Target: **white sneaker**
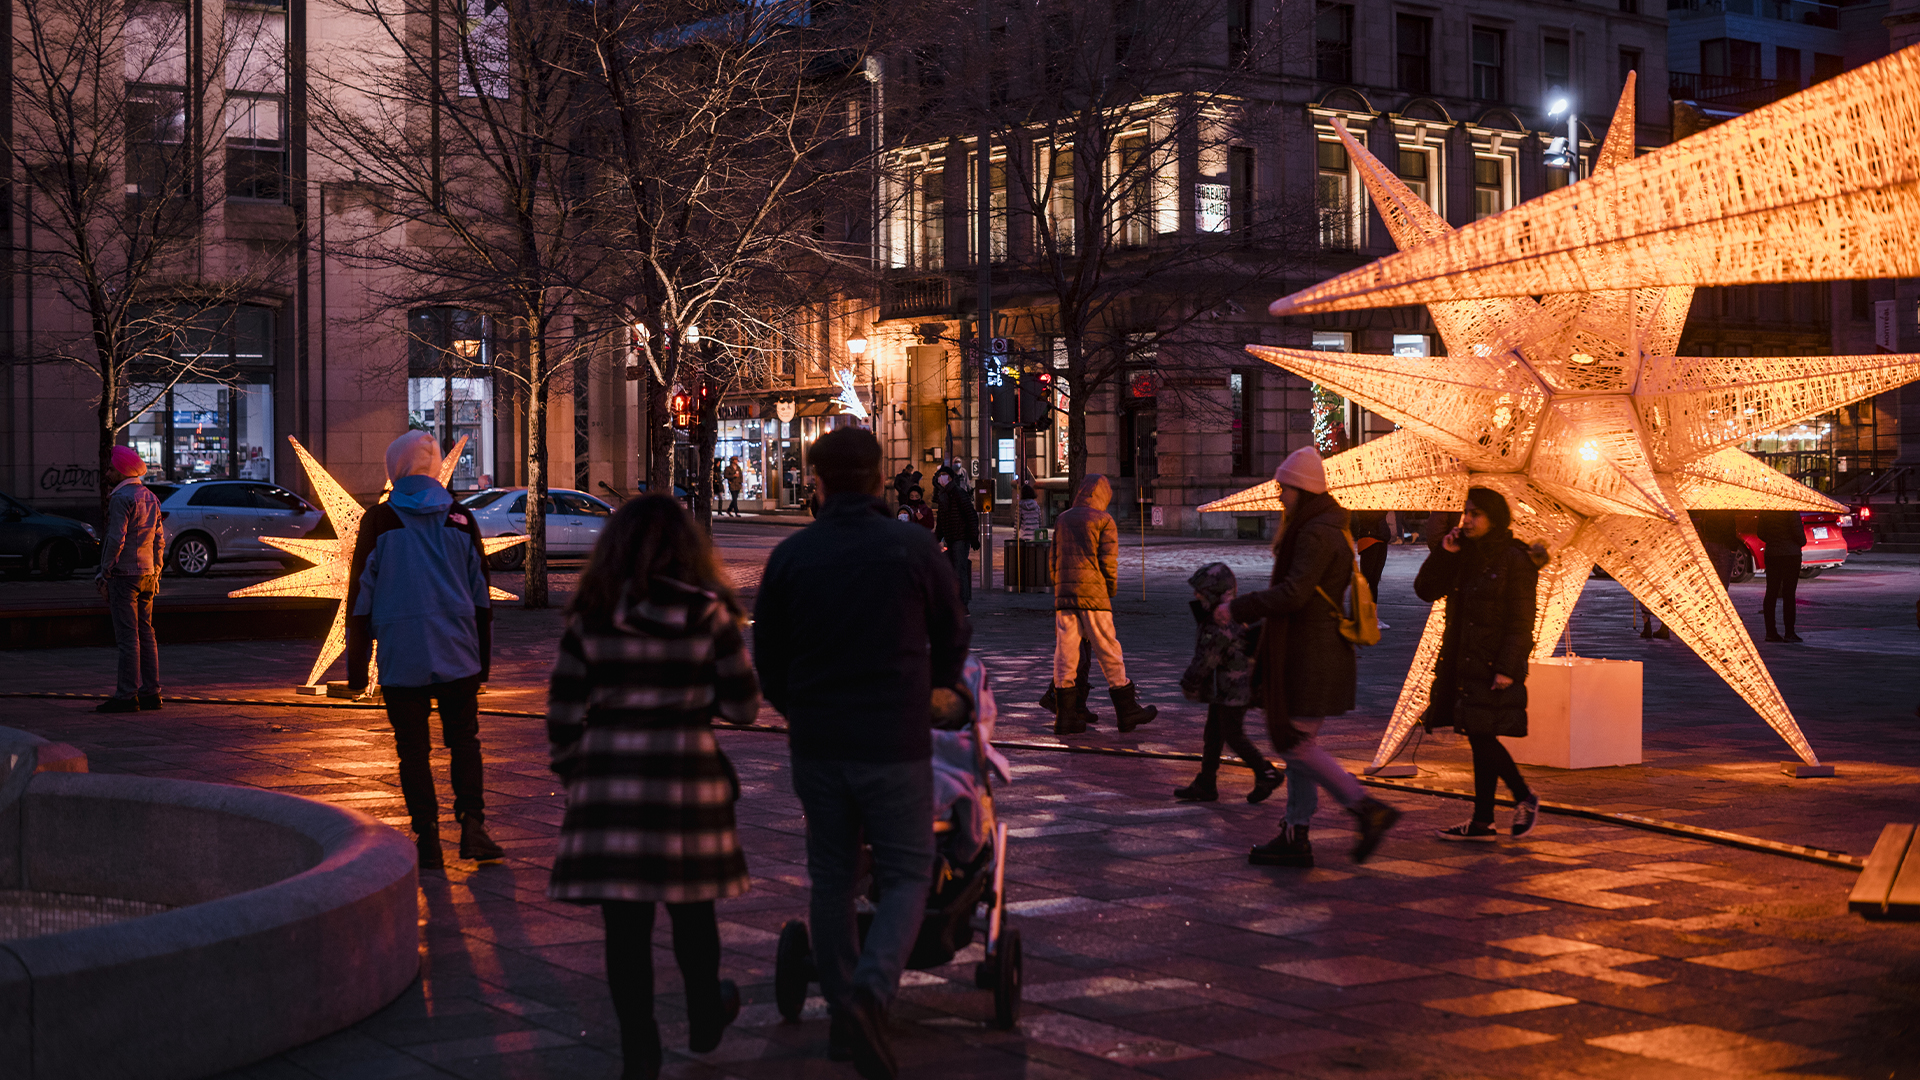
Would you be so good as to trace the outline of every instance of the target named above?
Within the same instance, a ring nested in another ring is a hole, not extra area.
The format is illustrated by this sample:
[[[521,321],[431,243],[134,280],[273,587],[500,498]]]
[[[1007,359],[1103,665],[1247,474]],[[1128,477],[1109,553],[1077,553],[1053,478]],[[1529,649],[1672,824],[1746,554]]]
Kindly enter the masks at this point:
[[[1525,836],[1532,831],[1536,823],[1540,802],[1539,798],[1536,794],[1516,803],[1510,834],[1515,837]]]

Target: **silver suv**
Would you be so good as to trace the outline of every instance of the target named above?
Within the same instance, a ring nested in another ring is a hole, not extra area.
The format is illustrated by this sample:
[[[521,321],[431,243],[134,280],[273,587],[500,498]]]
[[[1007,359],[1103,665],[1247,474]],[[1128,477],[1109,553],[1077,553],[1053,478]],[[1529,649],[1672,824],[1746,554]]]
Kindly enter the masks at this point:
[[[322,524],[324,513],[300,497],[272,483],[257,481],[201,480],[178,485],[155,483],[147,485],[161,498],[162,519],[170,543],[166,568],[188,576],[205,575],[217,561],[272,560],[291,566],[303,562],[258,540],[258,536],[306,537]]]

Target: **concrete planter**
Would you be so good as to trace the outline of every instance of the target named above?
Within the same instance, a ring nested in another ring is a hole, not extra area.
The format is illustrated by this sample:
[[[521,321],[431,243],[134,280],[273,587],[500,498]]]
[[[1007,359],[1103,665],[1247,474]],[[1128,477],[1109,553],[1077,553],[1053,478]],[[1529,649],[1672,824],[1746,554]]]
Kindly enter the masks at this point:
[[[45,773],[33,776],[22,798],[0,811],[0,887],[177,904],[173,911],[94,928],[0,942],[0,1072],[20,1080],[198,1078],[244,1065],[348,1026],[386,1005],[408,986],[418,971],[416,853],[409,839],[359,812],[307,799],[244,787],[121,776]]]

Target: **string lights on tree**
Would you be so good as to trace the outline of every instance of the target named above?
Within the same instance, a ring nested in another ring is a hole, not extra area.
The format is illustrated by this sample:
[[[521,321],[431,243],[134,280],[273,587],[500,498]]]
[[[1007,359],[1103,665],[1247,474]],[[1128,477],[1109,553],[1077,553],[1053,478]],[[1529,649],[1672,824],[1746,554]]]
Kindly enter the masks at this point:
[[[1550,656],[1596,562],[1631,592],[1725,679],[1794,750],[1802,774],[1825,771],[1778,691],[1685,512],[1709,509],[1835,510],[1838,504],[1736,448],[1739,443],[1920,378],[1920,356],[1675,357],[1694,285],[1920,276],[1911,209],[1920,188],[1920,48],[1916,46],[1639,159],[1633,156],[1635,81],[1630,75],[1590,178],[1456,232],[1339,124],[1335,126],[1401,252],[1273,303],[1275,316],[1424,302],[1450,355],[1442,357],[1381,356],[1250,346],[1248,351],[1390,418],[1401,429],[1328,460],[1329,490],[1352,509],[1459,510],[1469,485],[1489,486],[1508,496],[1516,537],[1545,543],[1554,556],[1540,577],[1535,656]],[[1446,615],[1434,607],[1372,767],[1389,763],[1425,711]],[[1205,511],[1279,510],[1278,489],[1271,482],[1201,508]],[[1888,119],[1885,125],[1849,122],[1862,114]]]

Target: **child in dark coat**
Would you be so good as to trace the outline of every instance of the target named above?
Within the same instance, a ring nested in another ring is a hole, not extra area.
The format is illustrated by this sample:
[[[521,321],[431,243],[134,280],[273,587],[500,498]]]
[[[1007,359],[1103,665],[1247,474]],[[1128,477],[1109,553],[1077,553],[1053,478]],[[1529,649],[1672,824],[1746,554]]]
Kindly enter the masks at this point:
[[[1255,773],[1255,784],[1247,796],[1248,803],[1261,803],[1279,787],[1283,779],[1244,733],[1243,719],[1253,700],[1253,656],[1260,629],[1258,625],[1222,627],[1213,620],[1214,609],[1234,598],[1238,583],[1230,567],[1217,562],[1202,567],[1188,580],[1196,595],[1190,606],[1197,628],[1195,655],[1180,684],[1188,699],[1209,704],[1203,737],[1203,754],[1200,773],[1192,783],[1173,792],[1181,801],[1215,801],[1218,797],[1216,778],[1223,747],[1228,745]]]

